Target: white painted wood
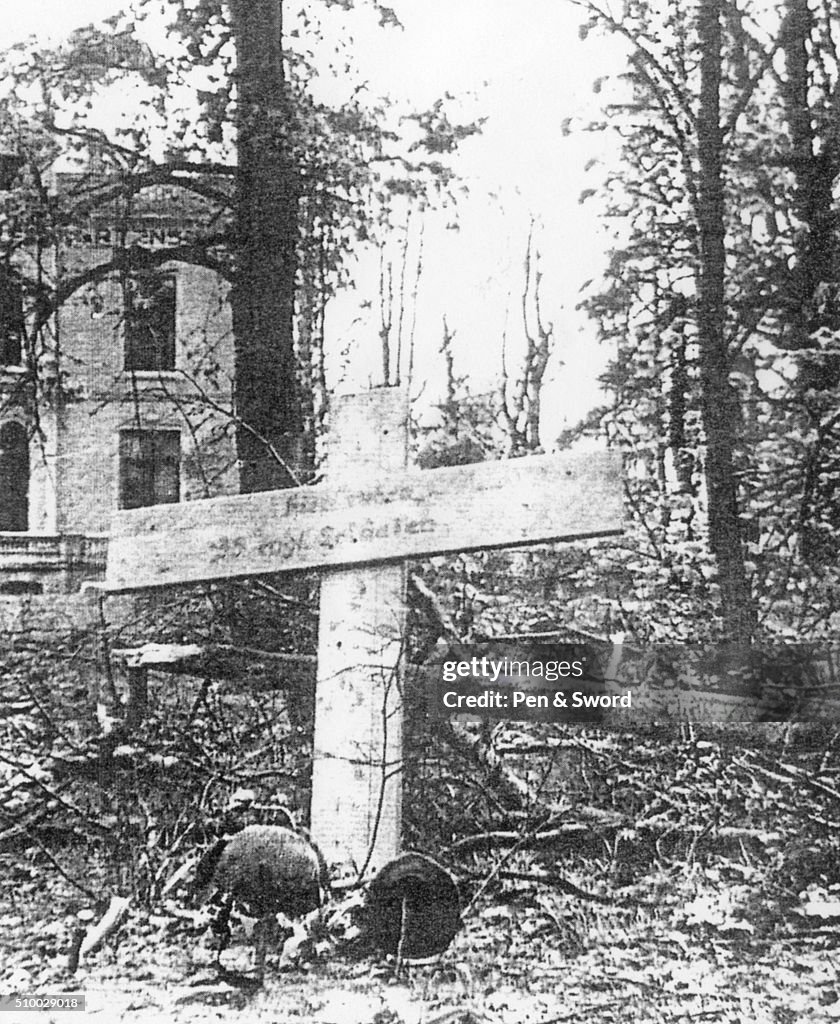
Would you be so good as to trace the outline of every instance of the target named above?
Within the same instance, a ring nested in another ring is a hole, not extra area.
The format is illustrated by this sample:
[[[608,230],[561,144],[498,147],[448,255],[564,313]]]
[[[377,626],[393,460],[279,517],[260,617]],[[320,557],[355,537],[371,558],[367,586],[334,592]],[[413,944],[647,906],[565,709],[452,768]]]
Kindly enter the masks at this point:
[[[532,544],[544,541],[602,536],[622,531],[622,504],[619,457],[607,452],[574,456],[540,456],[423,471],[396,468],[379,476],[352,471],[318,486],[211,499],[118,512],[114,515],[108,551],[107,589],[114,591],[298,569],[378,563],[441,553]],[[358,449],[358,435],[350,444]],[[341,457],[351,465],[349,453]]]
[[[416,472],[405,471],[407,399],[400,389],[381,389],[335,401],[327,485],[123,511],[114,517],[108,552],[107,590],[120,591],[305,568],[327,569],[322,576],[313,764],[312,833],[328,862],[345,865],[370,876],[399,851],[402,779],[402,654],[405,625],[405,558],[417,556],[614,534],[622,529],[620,462],[615,455],[548,456]]]
[[[374,874],[400,850],[402,788],[403,648],[405,625],[405,570],[400,564],[325,572],[321,585],[311,809],[311,833],[329,864],[337,864],[354,873]],[[382,389],[338,403],[333,412],[333,438],[328,465],[329,482],[376,482],[403,468],[406,456],[405,393],[396,389]]]

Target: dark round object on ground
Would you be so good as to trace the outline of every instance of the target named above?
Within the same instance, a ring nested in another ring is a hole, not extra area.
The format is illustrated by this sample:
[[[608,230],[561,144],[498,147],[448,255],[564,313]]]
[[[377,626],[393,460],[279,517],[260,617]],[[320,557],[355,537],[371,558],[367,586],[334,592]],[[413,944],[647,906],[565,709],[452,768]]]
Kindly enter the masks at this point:
[[[318,852],[305,837],[285,827],[268,825],[251,825],[243,829],[228,841],[221,852],[213,873],[214,884],[241,902],[255,917],[281,912],[290,917],[300,916],[317,908],[321,902],[322,869]]]
[[[372,882],[368,890],[365,918],[367,935],[373,944],[387,953],[400,955],[407,960],[419,960],[438,955],[445,951],[460,927],[460,904],[456,885],[449,872],[424,854],[407,852],[386,864]]]
[[[303,916],[319,908],[329,884],[326,867],[319,850],[301,833],[281,825],[249,825],[219,840],[207,851],[198,864],[192,891],[193,900],[204,903],[215,889],[214,901],[217,911],[210,925],[217,941],[217,964],[231,939],[230,919],[234,904],[259,920],[254,930],[256,975],[259,980],[263,978],[267,949],[277,938],[277,915],[281,914],[288,918]]]

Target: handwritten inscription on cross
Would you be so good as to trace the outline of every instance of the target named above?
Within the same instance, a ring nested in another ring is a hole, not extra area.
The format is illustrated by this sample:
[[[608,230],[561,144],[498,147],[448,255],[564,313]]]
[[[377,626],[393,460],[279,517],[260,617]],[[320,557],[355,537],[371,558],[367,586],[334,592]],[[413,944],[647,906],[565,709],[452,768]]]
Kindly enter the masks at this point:
[[[304,569],[322,569],[311,816],[312,832],[329,862],[351,863],[371,874],[398,852],[400,834],[402,734],[402,660],[405,614],[405,560],[445,553],[604,536],[620,532],[623,520],[618,457],[603,453],[568,456],[542,456],[421,471],[405,469],[407,401],[404,391],[384,388],[335,400],[326,483],[311,487],[224,497],[116,512],[109,540],[107,588],[120,591]]]

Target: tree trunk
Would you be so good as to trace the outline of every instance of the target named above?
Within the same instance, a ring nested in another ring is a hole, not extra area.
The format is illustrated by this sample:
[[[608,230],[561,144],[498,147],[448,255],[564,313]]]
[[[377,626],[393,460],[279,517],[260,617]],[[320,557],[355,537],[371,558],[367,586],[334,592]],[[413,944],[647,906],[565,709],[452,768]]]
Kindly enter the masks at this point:
[[[796,262],[790,272],[782,307],[789,330],[783,339],[787,348],[819,348],[813,337],[817,331],[836,333],[840,328],[840,250],[836,232],[835,181],[840,170],[840,156],[834,112],[839,90],[835,80],[831,97],[816,92],[812,51],[820,52],[814,14],[806,0],[786,0],[786,16],[780,33],[786,71],[783,92],[791,148],[790,163],[794,176],[793,208],[800,225],[796,235]],[[836,389],[840,379],[840,357],[829,348],[818,355],[814,351],[800,362],[792,394],[808,413],[807,426],[814,432],[804,464],[799,522],[800,549],[805,560],[813,565],[836,561],[838,552],[837,529],[840,518],[840,498],[836,488],[838,435],[833,414],[836,404]]]
[[[668,397],[668,445],[671,451],[677,483],[680,491],[687,494],[695,494],[693,479],[693,459],[688,447],[686,425],[689,385],[687,349],[688,341],[684,318],[684,307],[688,305],[682,298],[679,304],[675,298],[674,305],[682,311],[672,321],[674,337],[670,383]]]
[[[292,108],[287,89],[282,46],[282,0],[230,0],[237,55],[237,257],[236,280],[231,297],[235,346],[235,377],[234,392],[241,491],[248,492],[287,486],[295,482],[302,424],[293,335],[300,182],[292,141]]]
[[[781,33],[787,76],[783,88],[795,179],[794,208],[796,215],[807,229],[798,236],[797,265],[791,273],[788,317],[796,330],[793,340],[794,347],[809,346],[811,334],[821,327],[836,331],[840,325],[840,311],[835,295],[826,296],[821,311],[814,307],[820,287],[836,282],[836,220],[834,208],[834,182],[838,169],[834,130],[821,126],[818,136],[814,125],[820,121],[820,111],[813,111],[810,102],[813,84],[809,66],[809,45],[814,27],[814,17],[807,0],[788,0],[786,16]]]
[[[700,103],[697,122],[699,178],[699,205],[698,332],[702,395],[701,404],[706,446],[706,477],[710,546],[718,565],[724,628],[729,638],[742,640],[750,638],[755,628],[755,615],[743,557],[734,461],[735,437],[738,413],[735,393],[729,384],[730,360],[726,331],[725,300],[725,205],[722,161],[723,145],[720,105],[722,66],[721,0],[699,0],[697,25],[700,47]]]

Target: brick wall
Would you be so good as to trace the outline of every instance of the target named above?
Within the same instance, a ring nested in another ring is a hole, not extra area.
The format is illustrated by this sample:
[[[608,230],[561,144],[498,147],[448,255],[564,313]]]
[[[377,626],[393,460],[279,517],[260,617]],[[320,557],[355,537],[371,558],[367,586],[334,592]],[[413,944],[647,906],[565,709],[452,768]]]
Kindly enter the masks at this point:
[[[211,271],[180,264],[175,268],[177,284],[176,372],[125,374],[122,369],[123,343],[121,292],[117,281],[98,286],[98,301],[92,305],[90,295],[79,295],[61,313],[61,364],[69,397],[57,415],[55,487],[56,495],[56,525],[58,532],[95,533],[107,531],[111,513],[118,507],[119,456],[117,443],[121,429],[173,429],[181,432],[181,501],[238,491],[238,480],[232,424],[223,411],[230,406],[233,345],[225,285]]]
[[[176,430],[180,433],[180,500],[237,492],[238,480],[233,425],[225,411],[231,407],[234,352],[227,283],[207,268],[174,263],[161,269],[174,273],[176,282],[176,371],[127,374],[124,370],[123,288],[118,276],[83,287],[62,307],[46,351],[39,355],[41,389],[37,407],[26,407],[32,388],[24,389],[19,406],[7,407],[3,418],[18,418],[32,427],[30,450],[29,532],[46,536],[104,534],[119,503],[119,434],[125,429]],[[55,274],[64,279],[113,258],[113,247],[90,240],[100,235],[81,232],[56,258]],[[37,583],[38,573],[10,565],[5,573],[0,551],[0,586]],[[84,575],[51,571],[42,575],[45,592],[77,587]],[[0,378],[0,392],[7,397],[22,371],[5,383]],[[187,209],[178,197],[170,197],[173,217]]]
[[[86,589],[74,594],[22,595],[18,596],[0,595],[0,643],[4,636],[12,640],[29,639],[37,641],[45,638],[58,639],[100,627],[100,594],[94,590]],[[131,621],[135,613],[136,599],[130,595],[108,596],[103,603],[105,621],[110,629],[117,629]]]

